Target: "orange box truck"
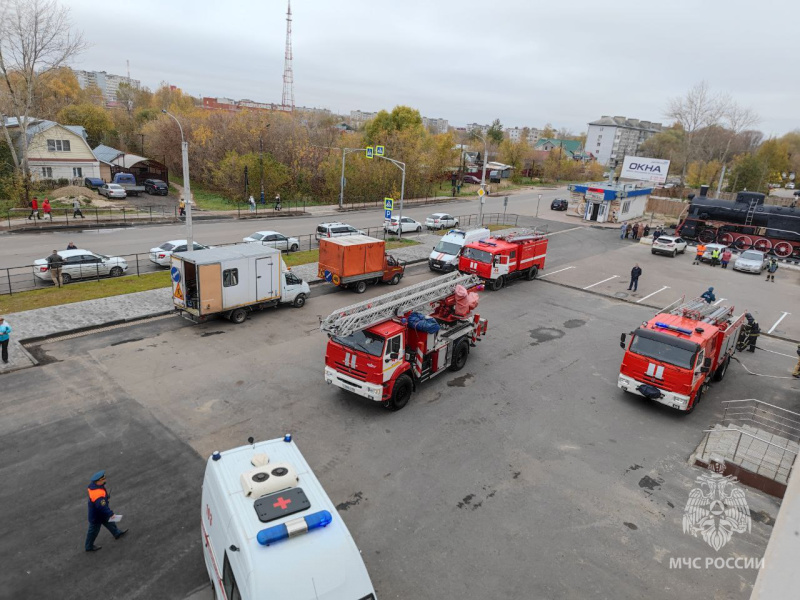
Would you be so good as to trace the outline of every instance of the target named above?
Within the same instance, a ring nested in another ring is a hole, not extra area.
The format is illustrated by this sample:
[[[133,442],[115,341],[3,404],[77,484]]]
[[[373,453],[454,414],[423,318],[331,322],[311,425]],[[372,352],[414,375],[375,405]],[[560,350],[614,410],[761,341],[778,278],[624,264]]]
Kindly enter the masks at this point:
[[[369,283],[385,282],[395,286],[404,275],[405,264],[385,253],[385,241],[362,235],[355,235],[335,238],[324,238],[320,240],[318,271],[318,277],[341,287],[354,289],[358,293],[363,293]]]

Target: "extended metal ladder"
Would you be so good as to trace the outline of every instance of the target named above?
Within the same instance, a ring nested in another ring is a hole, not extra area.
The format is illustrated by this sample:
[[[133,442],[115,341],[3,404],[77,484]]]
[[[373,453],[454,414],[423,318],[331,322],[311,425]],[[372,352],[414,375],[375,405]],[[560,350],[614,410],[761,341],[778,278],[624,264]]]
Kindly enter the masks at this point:
[[[671,308],[670,313],[676,315],[712,324],[718,325],[724,322],[729,318],[733,311],[733,307],[723,306],[715,306],[706,302],[704,298],[697,298],[692,300],[685,302]]]
[[[755,212],[758,205],[758,200],[752,199],[747,213],[745,221],[745,225],[751,225],[753,218]]]
[[[321,331],[329,334],[343,337],[405,313],[412,310],[421,310],[428,304],[445,298],[453,294],[457,285],[461,285],[467,288],[478,284],[482,281],[477,276],[455,272],[450,274],[436,278],[337,310],[319,323]]]

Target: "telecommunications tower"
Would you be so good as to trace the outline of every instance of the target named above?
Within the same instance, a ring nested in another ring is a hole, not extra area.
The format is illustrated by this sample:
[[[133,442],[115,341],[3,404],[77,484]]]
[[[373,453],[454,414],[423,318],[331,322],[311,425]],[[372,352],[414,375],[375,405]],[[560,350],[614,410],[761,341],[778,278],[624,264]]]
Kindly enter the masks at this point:
[[[282,107],[286,110],[294,111],[293,75],[292,62],[292,55],[291,34],[292,28],[291,24],[292,20],[291,13],[291,1],[289,0],[288,4],[285,53],[285,62],[283,78]]]

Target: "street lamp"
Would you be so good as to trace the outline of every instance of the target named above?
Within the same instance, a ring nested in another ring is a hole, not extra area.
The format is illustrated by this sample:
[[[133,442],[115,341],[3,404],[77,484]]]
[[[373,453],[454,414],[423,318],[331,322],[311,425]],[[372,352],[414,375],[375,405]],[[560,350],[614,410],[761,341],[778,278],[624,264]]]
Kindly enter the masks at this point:
[[[263,134],[259,134],[259,150],[260,172],[260,201],[263,206],[265,203],[264,174],[263,151]],[[270,127],[271,124],[266,124],[265,129]]]
[[[403,212],[404,190],[406,171],[406,164],[400,161],[383,156],[378,156],[378,157],[389,161],[401,170],[402,174],[400,203],[398,223],[398,238],[402,240],[402,216]]]
[[[472,136],[483,141],[484,147],[482,174],[480,186],[484,194],[480,196],[479,205],[479,226],[482,226],[482,214],[486,188],[485,180],[487,159],[487,142],[485,137],[477,133],[477,130],[472,132]]]
[[[542,198],[542,194],[538,194],[538,197],[536,211],[536,218],[538,218],[539,206],[540,203]]]
[[[184,191],[184,199],[186,211],[187,251],[193,251],[192,215],[192,199],[190,187],[188,151],[188,142],[185,141],[183,130],[179,120],[172,114],[163,108],[161,112],[171,117],[178,125],[181,134],[182,144],[183,187]]]

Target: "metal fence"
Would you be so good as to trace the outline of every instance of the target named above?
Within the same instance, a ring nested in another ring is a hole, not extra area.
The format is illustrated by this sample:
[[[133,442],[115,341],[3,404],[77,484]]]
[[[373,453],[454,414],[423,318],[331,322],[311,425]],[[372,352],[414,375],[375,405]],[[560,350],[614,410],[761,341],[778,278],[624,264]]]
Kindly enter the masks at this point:
[[[0,295],[4,295],[54,286],[47,265],[30,264],[22,266],[4,268],[0,269]],[[162,266],[153,261],[149,251],[116,256],[125,261],[127,266],[119,276],[139,276],[166,270],[168,265]],[[62,268],[62,277],[71,281],[88,281],[117,276],[117,272],[111,274],[108,269],[97,263],[87,262],[78,266],[66,265]],[[485,213],[482,220],[483,226],[505,224],[511,226],[519,226],[520,216],[516,214],[492,213]],[[298,251],[314,250],[319,248],[319,241],[315,233],[287,236],[297,239]],[[387,240],[397,239],[397,235],[384,230],[383,226],[360,228],[367,236]],[[459,221],[459,227],[479,227],[479,214],[466,215],[454,215]],[[424,224],[421,232],[407,232],[402,234],[403,238],[413,239],[427,233]],[[238,244],[242,241],[214,244],[218,247]]]
[[[9,230],[29,228],[35,226],[54,224],[70,225],[78,223],[87,225],[105,223],[126,224],[145,223],[169,220],[179,220],[179,207],[153,206],[128,208],[98,207],[83,206],[79,211],[69,208],[53,208],[50,213],[44,213],[40,208],[38,212],[22,208],[12,208],[7,211],[4,220]]]

